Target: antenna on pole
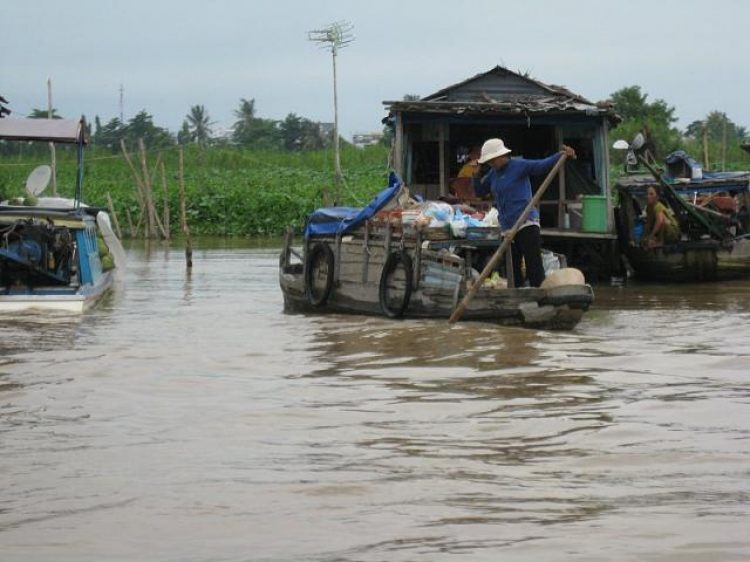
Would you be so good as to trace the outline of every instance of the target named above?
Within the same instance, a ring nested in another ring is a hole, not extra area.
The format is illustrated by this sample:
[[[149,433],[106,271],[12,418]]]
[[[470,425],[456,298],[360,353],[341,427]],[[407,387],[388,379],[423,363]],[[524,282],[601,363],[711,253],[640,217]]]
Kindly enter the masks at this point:
[[[119,106],[120,122],[124,124],[124,87],[122,83],[121,83],[119,87]]]
[[[335,204],[339,204],[341,200],[341,185],[343,181],[343,176],[340,159],[340,148],[338,126],[337,68],[336,59],[339,51],[353,43],[355,38],[352,32],[354,25],[346,21],[337,21],[323,28],[308,31],[308,40],[317,43],[322,48],[331,52],[333,65],[334,116],[334,176],[336,188]]]

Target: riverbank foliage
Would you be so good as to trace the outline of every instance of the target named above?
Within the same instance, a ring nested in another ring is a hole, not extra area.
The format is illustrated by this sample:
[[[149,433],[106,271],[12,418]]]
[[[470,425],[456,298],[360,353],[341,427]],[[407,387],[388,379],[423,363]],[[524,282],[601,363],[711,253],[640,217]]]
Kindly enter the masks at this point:
[[[185,147],[185,180],[188,222],[192,233],[237,236],[253,236],[283,233],[289,225],[300,230],[309,212],[323,205],[323,190],[334,192],[332,151],[289,152],[219,148],[201,149],[197,144]],[[84,176],[84,199],[88,205],[105,206],[107,193],[111,194],[123,232],[127,234],[126,208],[136,221],[140,213],[130,170],[122,157],[106,149],[93,149],[86,152]],[[344,147],[342,157],[346,186],[342,188],[342,204],[356,206],[367,204],[376,193],[387,186],[388,147],[376,145],[360,149],[349,146]],[[1,159],[0,164],[0,196],[4,199],[24,195],[24,181],[35,165],[49,163],[48,155],[35,150],[31,155]],[[172,232],[179,230],[178,159],[176,148],[161,151],[167,173]],[[76,162],[74,153],[70,148],[58,147],[58,192],[64,196],[72,196],[74,191]],[[154,198],[160,213],[163,207],[163,192],[160,175],[154,174]],[[149,166],[155,165],[156,153],[148,154]]]

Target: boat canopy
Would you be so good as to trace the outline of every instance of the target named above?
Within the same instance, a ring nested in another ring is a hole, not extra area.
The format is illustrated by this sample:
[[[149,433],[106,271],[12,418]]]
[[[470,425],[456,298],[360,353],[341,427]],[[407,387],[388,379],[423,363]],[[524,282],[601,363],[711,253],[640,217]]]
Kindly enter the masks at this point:
[[[0,119],[0,140],[33,141],[78,144],[78,143],[87,144],[85,121],[82,117],[76,120],[68,119],[14,119],[8,118]]]
[[[401,179],[392,171],[389,177],[389,186],[378,194],[369,205],[363,208],[343,207],[333,207],[316,209],[309,217],[305,229],[305,239],[317,236],[331,236],[346,232],[359,226],[372,217],[393,199],[400,191],[402,187]]]

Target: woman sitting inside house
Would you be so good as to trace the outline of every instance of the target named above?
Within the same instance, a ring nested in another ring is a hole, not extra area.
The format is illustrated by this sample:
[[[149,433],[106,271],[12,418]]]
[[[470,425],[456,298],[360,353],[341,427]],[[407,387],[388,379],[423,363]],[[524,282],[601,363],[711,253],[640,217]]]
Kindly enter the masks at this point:
[[[680,229],[674,216],[668,208],[668,207],[659,201],[659,194],[656,187],[652,186],[647,189],[646,227],[642,244],[648,248],[652,248],[666,244],[672,244],[677,243],[680,239]]]

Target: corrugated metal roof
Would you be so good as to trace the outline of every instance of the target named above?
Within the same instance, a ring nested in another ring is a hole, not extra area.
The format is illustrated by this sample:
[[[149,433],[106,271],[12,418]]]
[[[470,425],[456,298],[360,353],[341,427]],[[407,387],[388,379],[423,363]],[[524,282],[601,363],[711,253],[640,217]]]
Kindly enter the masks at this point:
[[[612,105],[608,103],[594,103],[562,86],[549,85],[524,75],[497,66],[492,69],[447,87],[417,101],[384,101],[391,111],[401,111],[437,113],[484,113],[507,114],[557,113],[574,113],[592,115],[607,115],[611,121],[619,122]]]
[[[85,133],[85,122],[83,118],[77,120],[57,119],[17,119],[5,118],[0,121],[0,139],[23,141],[36,141],[66,143],[78,143],[81,138],[86,142]]]

